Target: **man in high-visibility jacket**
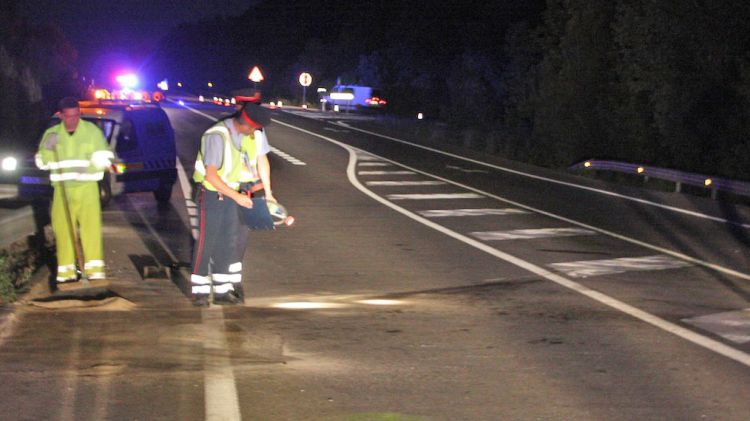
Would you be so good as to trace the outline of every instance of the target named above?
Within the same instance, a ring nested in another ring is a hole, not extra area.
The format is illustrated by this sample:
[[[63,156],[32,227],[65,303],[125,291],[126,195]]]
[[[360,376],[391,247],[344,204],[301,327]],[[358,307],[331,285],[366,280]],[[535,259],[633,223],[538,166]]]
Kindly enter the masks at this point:
[[[56,279],[58,283],[78,281],[77,269],[86,275],[89,279],[102,279],[106,278],[101,228],[101,213],[98,181],[103,179],[104,171],[109,168],[114,155],[109,148],[102,131],[95,124],[81,119],[78,101],[72,97],[66,97],[60,101],[58,115],[62,122],[47,129],[42,138],[36,158],[36,164],[41,169],[50,170],[50,180],[54,189],[51,213],[51,221],[56,240],[57,268]],[[82,260],[84,267],[76,268],[76,245],[74,236],[79,237],[83,253]]]
[[[252,207],[252,198],[240,190],[241,183],[251,181],[247,174],[247,170],[255,171],[259,155],[254,132],[271,122],[268,112],[257,104],[246,102],[233,116],[215,124],[203,134],[195,166],[194,181],[199,184],[198,200],[200,208],[199,221],[199,234],[194,247],[191,281],[191,289],[194,305],[205,306],[209,304],[209,294],[213,291],[215,304],[236,304],[242,301],[242,261],[245,249],[245,240],[248,233],[241,224],[237,205],[248,208]],[[260,151],[264,155],[268,151]]]

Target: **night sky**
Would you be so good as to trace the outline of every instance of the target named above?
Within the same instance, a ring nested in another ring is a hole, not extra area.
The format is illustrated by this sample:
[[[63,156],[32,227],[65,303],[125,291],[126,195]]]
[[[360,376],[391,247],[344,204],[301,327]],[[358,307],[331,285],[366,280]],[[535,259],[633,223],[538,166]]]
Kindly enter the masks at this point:
[[[207,17],[218,15],[239,15],[256,2],[251,0],[118,0],[27,0],[19,2],[19,13],[31,22],[53,24],[60,27],[79,54],[79,66],[83,72],[99,77],[123,69],[137,70],[147,64],[160,38],[168,33],[170,29],[183,22],[195,22]]]

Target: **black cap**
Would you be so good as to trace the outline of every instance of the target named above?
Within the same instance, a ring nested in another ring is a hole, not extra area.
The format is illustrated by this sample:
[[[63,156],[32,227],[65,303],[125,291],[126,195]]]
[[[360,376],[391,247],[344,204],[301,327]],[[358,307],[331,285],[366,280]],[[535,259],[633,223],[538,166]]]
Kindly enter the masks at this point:
[[[250,102],[245,102],[242,106],[240,113],[241,118],[247,123],[257,129],[271,125],[271,113],[265,108],[258,103]]]

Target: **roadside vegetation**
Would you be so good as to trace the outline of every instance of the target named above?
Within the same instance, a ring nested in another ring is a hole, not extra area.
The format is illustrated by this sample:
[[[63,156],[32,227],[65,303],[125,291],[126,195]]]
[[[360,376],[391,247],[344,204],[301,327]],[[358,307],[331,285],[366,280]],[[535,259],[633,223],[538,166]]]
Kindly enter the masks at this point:
[[[15,301],[19,295],[27,291],[30,287],[32,275],[43,266],[49,264],[49,257],[53,255],[53,236],[48,226],[44,233],[45,238],[41,241],[35,236],[30,236],[25,240],[16,242],[4,249],[0,249],[0,305],[11,303]]]

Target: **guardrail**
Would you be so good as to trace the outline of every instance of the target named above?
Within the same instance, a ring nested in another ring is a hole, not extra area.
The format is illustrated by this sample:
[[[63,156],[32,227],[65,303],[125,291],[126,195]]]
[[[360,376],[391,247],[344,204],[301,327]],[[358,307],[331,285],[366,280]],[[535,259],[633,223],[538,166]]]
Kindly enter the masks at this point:
[[[750,197],[750,182],[746,182],[694,173],[686,172],[670,169],[635,164],[616,161],[600,160],[593,159],[580,162],[568,168],[572,170],[600,170],[620,172],[639,175],[644,177],[644,182],[651,178],[670,181],[675,183],[675,192],[682,192],[682,184],[703,187],[710,190],[712,199],[716,199],[718,190],[738,195],[746,196]]]

